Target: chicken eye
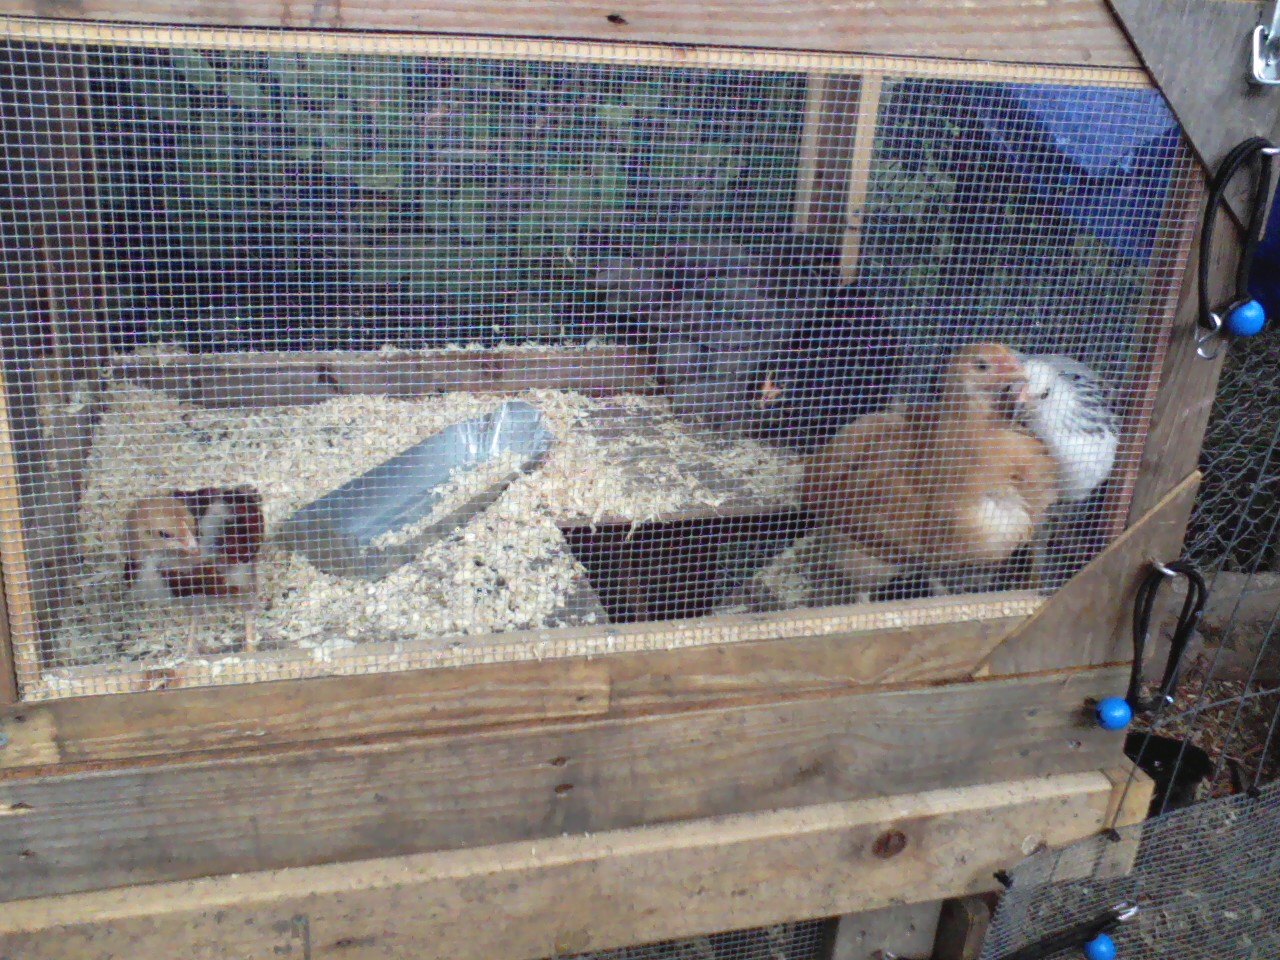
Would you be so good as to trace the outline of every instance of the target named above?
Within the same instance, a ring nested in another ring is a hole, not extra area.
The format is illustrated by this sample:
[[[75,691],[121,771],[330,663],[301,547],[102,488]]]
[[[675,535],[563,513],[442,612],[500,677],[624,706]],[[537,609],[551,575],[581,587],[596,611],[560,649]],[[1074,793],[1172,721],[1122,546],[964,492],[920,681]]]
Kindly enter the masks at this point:
[[[977,360],[976,363],[976,369],[980,372],[986,372],[991,368],[988,362],[984,360]]]
[[[1047,399],[1050,393],[1050,389],[1046,387],[1038,393],[1038,399],[1042,400]]]
[[[159,530],[158,533],[161,538],[166,539],[172,539],[173,535],[170,531],[166,530]]]

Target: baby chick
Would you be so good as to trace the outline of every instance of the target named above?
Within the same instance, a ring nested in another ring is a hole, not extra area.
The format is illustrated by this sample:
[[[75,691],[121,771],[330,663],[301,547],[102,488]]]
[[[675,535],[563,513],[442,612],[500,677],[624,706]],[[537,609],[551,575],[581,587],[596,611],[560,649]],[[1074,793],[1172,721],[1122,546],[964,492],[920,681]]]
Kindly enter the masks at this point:
[[[195,491],[175,491],[167,495],[146,498],[135,504],[126,518],[124,540],[125,563],[124,580],[130,597],[154,613],[182,609],[195,613],[199,607],[229,600],[241,607],[245,617],[245,648],[255,650],[257,641],[253,611],[258,595],[256,562],[265,529],[259,494],[248,488],[207,488]]]
[[[1025,356],[1026,384],[1018,396],[1016,410],[1019,421],[1044,442],[1059,466],[1062,499],[1070,504],[1082,502],[1095,492],[1109,476],[1114,466],[1118,445],[1118,429],[1109,391],[1090,367],[1065,355]]]
[[[1075,511],[1103,485],[1114,468],[1119,440],[1117,419],[1113,409],[1111,393],[1090,367],[1065,355],[1024,356],[1028,382],[1016,397],[1015,414],[1018,421],[1044,442],[1059,467],[1060,501],[1030,546],[1032,571],[1036,582],[1046,585],[1045,572],[1055,529],[1069,523]],[[1055,554],[1064,557],[1063,571],[1087,559],[1087,544],[1060,544]],[[1081,556],[1071,557],[1069,548],[1086,546]]]
[[[863,599],[898,576],[916,571],[947,580],[972,571],[989,572],[1029,541],[1057,498],[1058,471],[1044,444],[1010,420],[1011,402],[1024,385],[1025,376],[1019,356],[1003,344],[985,343],[963,348],[946,364],[934,402],[913,408],[899,407],[859,418],[848,425],[808,463],[801,493],[802,501],[819,521],[830,561]]]

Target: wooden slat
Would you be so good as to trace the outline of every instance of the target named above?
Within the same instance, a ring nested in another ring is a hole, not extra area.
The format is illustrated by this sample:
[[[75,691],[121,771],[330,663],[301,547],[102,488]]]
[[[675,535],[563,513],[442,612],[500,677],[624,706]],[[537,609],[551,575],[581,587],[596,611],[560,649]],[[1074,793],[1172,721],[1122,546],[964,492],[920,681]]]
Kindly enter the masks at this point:
[[[1150,318],[1137,333],[1138,342],[1150,343],[1150,347],[1139,359],[1131,373],[1131,382],[1137,385],[1121,414],[1125,422],[1146,427],[1161,398],[1161,373],[1170,351],[1171,331],[1176,324],[1182,298],[1194,295],[1194,288],[1183,284],[1198,230],[1199,218],[1195,214],[1206,200],[1203,170],[1191,165],[1171,186],[1171,195],[1165,205],[1161,220],[1164,225],[1157,235],[1153,249],[1143,314]],[[1126,526],[1134,489],[1140,478],[1145,432],[1140,428],[1122,435],[1116,458],[1117,467],[1108,483],[1104,510],[1110,521],[1107,532],[1110,537],[1118,535]]]
[[[1002,0],[976,8],[941,8],[920,0],[868,0],[864,3],[834,5],[824,0],[797,0],[782,7],[772,0],[704,0],[694,9],[679,0],[634,0],[616,11],[587,0],[533,0],[515,5],[489,0],[415,0],[402,4],[350,5],[335,3],[303,6],[272,0],[49,0],[3,0],[0,15],[219,26],[322,28],[538,37],[559,37],[625,43],[645,42],[816,51],[859,52],[881,55],[1133,68],[1139,63],[1103,0],[1066,0],[1049,6]]]
[[[460,730],[557,717],[599,715],[619,717],[746,704],[876,685],[937,682],[962,678],[1025,618],[1007,617],[922,627],[909,627],[613,655],[595,660],[573,658],[355,676],[283,680],[245,685],[166,690],[101,697],[81,697],[24,705],[0,714],[0,723],[21,716],[25,722],[9,725],[13,749],[0,752],[0,769],[58,762],[69,764],[235,749],[248,750]]]
[[[408,357],[365,355],[356,352],[219,354],[119,360],[113,366],[115,376],[149,388],[162,390],[182,401],[208,407],[261,407],[318,403],[341,395],[383,395],[406,398],[451,391],[511,394],[531,389],[573,389],[591,396],[654,392],[651,364],[640,352],[620,347],[572,349],[507,349],[444,351]]]
[[[880,84],[881,78],[877,75],[858,77],[840,75],[812,74],[808,77],[804,127],[802,132],[796,193],[794,224],[797,232],[833,236],[842,226],[843,202],[848,193],[852,147],[855,126],[858,121],[859,90],[867,83]]]
[[[446,957],[450,960],[525,960],[742,928],[991,890],[993,872],[1016,864],[1031,834],[1057,845],[1083,837],[1101,827],[1111,790],[1105,775],[1090,772],[866,801],[848,802],[680,824],[410,857],[196,881],[11,904],[0,908],[0,955],[25,960],[105,960],[110,957],[176,956],[196,960],[240,960],[286,956],[354,960],[395,957]],[[883,839],[896,831],[903,845],[899,846]]]
[[[319,864],[602,831],[712,816],[916,792],[1000,780],[1102,769],[1113,764],[1122,740],[1084,717],[1083,700],[1122,691],[1127,672],[1112,669],[929,688],[806,698],[789,702],[650,717],[582,721],[279,755],[9,780],[0,784],[0,807],[23,810],[0,830],[0,862],[5,864],[4,900],[216,874]]]
[[[0,708],[18,701],[19,696],[15,664],[12,647],[12,638],[4,577],[0,574]],[[0,434],[0,443],[4,443],[4,437]]]
[[[1171,331],[1160,382],[1129,511],[1130,524],[1151,509],[1197,468],[1203,436],[1210,416],[1225,351],[1212,361],[1196,356],[1196,339],[1199,334],[1196,277],[1199,252],[1198,237],[1191,249],[1181,285],[1181,297]],[[1234,275],[1238,261],[1240,232],[1229,215],[1220,211],[1216,225],[1216,247],[1211,258],[1210,278],[1214,291],[1225,294],[1234,289]]]
[[[932,948],[942,905],[936,900],[892,906],[841,916],[837,921],[829,960],[877,960],[884,958],[927,956]]]
[[[673,651],[696,647],[809,637],[836,637],[956,625],[957,655],[952,659],[930,643],[919,660],[909,654],[903,662],[918,664],[922,675],[934,671],[933,661],[949,670],[964,663],[972,644],[988,642],[985,630],[972,637],[961,624],[981,624],[1029,616],[1043,604],[1043,597],[1026,591],[970,597],[948,597],[896,603],[863,604],[762,614],[723,615],[680,621],[566,628],[543,628],[469,637],[466,645],[451,649],[430,641],[364,643],[336,650],[322,662],[301,650],[263,652],[250,659],[235,654],[158,667],[143,662],[61,669],[47,672],[41,684],[31,684],[23,695],[30,701],[105,693],[125,694],[191,687],[381,672],[647,651]],[[893,670],[894,656],[876,653],[866,662]],[[946,632],[937,635],[940,643],[946,643]]]
[[[1061,589],[991,654],[986,665],[994,676],[1132,660],[1131,628],[1134,598],[1141,578],[1148,572],[1151,559],[1166,560],[1180,553],[1185,528],[1198,490],[1200,475],[1194,472]]]
[[[1109,0],[1118,21],[1135,46],[1139,57],[1154,77],[1196,154],[1213,170],[1234,146],[1251,136],[1264,136],[1273,140],[1280,136],[1280,114],[1273,100],[1251,82],[1249,66],[1249,35],[1262,20],[1262,9],[1256,4],[1210,0]],[[1240,176],[1227,190],[1227,201],[1245,221],[1254,191],[1250,176]]]
[[[9,404],[10,390],[4,370],[0,367],[0,569],[4,578],[9,652],[12,658],[14,671],[19,687],[37,681],[40,673],[37,610],[27,547],[13,428]]]
[[[857,108],[857,130],[850,162],[851,166],[849,185],[845,203],[844,230],[841,259],[841,277],[852,281],[858,270],[867,196],[870,184],[876,134],[884,80],[882,76],[866,77],[861,88]]]

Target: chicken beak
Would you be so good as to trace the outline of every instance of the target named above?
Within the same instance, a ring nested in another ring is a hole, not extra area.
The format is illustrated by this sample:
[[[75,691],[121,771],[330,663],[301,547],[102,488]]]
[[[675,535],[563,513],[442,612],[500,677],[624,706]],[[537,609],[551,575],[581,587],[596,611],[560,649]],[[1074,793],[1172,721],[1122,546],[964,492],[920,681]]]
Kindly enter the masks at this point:
[[[1030,401],[1030,382],[1021,378],[1010,385],[1006,392],[1009,405],[1009,413],[1012,419],[1021,421],[1028,412]]]

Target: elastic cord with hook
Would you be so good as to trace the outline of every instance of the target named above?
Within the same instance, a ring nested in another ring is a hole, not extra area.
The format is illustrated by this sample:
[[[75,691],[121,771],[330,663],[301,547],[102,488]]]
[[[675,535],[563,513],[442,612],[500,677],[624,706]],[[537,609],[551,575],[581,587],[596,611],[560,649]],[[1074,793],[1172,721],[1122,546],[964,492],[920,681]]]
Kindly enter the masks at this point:
[[[1001,958],[1001,960],[1047,960],[1068,949],[1082,947],[1101,934],[1110,932],[1122,924],[1132,920],[1140,913],[1137,903],[1125,901],[1105,911],[1101,914],[1049,935]]]
[[[1179,680],[1185,653],[1203,614],[1208,592],[1204,578],[1193,565],[1180,560],[1164,565],[1153,561],[1151,569],[1140,584],[1135,600],[1133,631],[1134,657],[1126,700],[1135,713],[1146,712],[1171,702]],[[1150,635],[1154,606],[1161,585],[1179,575],[1187,580],[1187,593],[1170,644],[1169,655],[1157,695],[1148,701],[1142,699],[1143,664]]]
[[[1208,360],[1218,356],[1218,347],[1208,352],[1208,344],[1221,336],[1225,316],[1250,299],[1248,285],[1255,255],[1265,229],[1267,204],[1270,195],[1271,175],[1270,163],[1259,163],[1255,190],[1237,273],[1233,300],[1220,312],[1215,311],[1210,301],[1209,280],[1217,212],[1224,202],[1227,188],[1241,168],[1254,158],[1275,156],[1280,150],[1264,137],[1254,137],[1241,142],[1228,153],[1212,179],[1202,227],[1198,268],[1198,323],[1204,332],[1197,338],[1197,353]]]

